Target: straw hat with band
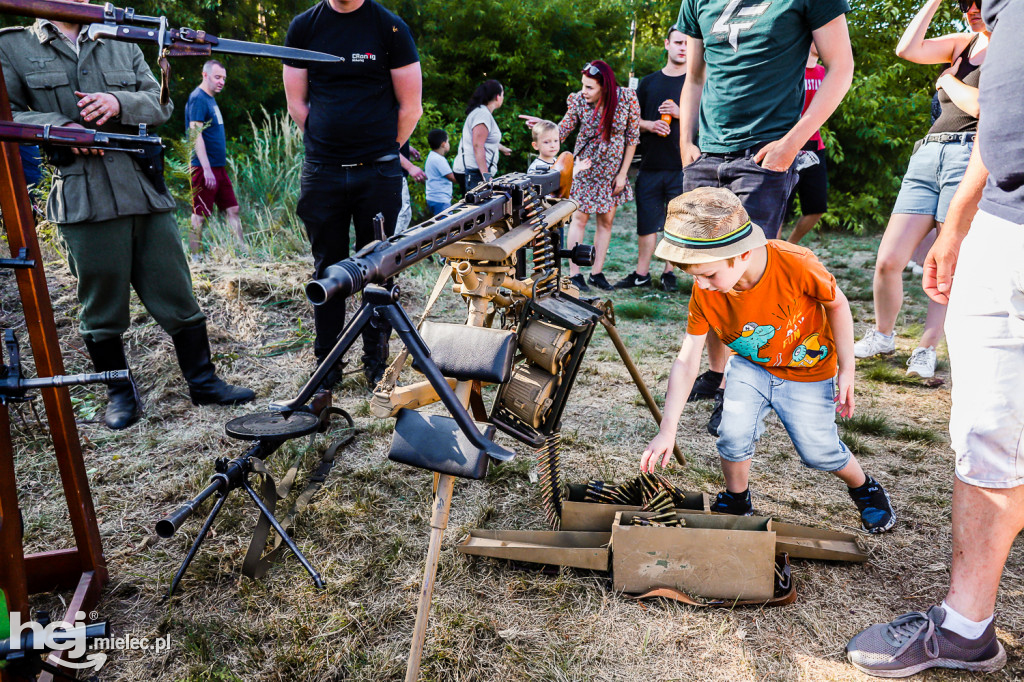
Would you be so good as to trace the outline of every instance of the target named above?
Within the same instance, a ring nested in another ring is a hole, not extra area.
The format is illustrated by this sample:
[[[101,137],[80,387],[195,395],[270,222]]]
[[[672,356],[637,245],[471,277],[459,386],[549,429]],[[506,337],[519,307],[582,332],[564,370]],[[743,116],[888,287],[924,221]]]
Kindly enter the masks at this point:
[[[726,259],[737,256],[767,243],[763,230],[757,225],[751,222],[738,197],[726,188],[702,187],[683,194],[670,201],[663,236],[655,252],[655,256],[664,260],[684,265],[707,263]]]

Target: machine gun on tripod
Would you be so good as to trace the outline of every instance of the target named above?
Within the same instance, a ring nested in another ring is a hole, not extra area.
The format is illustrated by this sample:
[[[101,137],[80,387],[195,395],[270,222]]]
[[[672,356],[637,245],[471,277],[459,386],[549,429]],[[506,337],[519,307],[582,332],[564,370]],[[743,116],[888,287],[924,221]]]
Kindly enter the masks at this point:
[[[347,260],[330,267],[325,278],[307,285],[307,294],[314,303],[321,303],[333,296],[348,296],[362,291],[364,303],[344,328],[340,339],[295,398],[270,405],[272,410],[233,420],[226,426],[228,436],[256,443],[234,460],[219,459],[210,485],[195,498],[156,524],[160,537],[171,537],[204,501],[215,495],[219,496],[172,583],[170,593],[176,589],[231,490],[243,488],[319,587],[323,587],[323,580],[285,532],[267,505],[248,482],[249,474],[260,471],[262,461],[288,440],[315,432],[322,425],[312,400],[373,316],[385,316],[425,373],[439,398],[451,412],[448,433],[452,446],[449,451],[467,465],[485,470],[488,458],[509,460],[515,453],[491,441],[492,428],[484,433],[468,414],[460,387],[453,390],[432,358],[432,349],[420,335],[399,302],[399,286],[388,283],[397,274],[449,244],[486,230],[504,230],[525,224],[537,217],[527,210],[541,193],[555,189],[560,176],[554,172],[538,183],[526,175],[508,175],[476,188],[466,199],[440,215],[400,235],[384,239],[382,218],[378,216],[378,238]],[[462,456],[456,444],[462,443],[473,456]]]

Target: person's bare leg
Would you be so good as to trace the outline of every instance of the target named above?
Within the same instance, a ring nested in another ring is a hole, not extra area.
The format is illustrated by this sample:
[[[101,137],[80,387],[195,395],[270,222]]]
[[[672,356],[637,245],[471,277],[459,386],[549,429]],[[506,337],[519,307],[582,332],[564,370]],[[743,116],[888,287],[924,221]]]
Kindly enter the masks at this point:
[[[831,473],[841,479],[849,488],[858,488],[866,483],[867,478],[861,466],[855,457],[852,456],[846,466],[839,470]]]
[[[654,233],[655,234],[643,235],[638,236],[638,257],[636,273],[642,277],[649,274],[651,261],[656,247],[658,234]]]
[[[191,216],[191,228],[189,236],[189,246],[191,254],[199,254],[201,247],[201,238],[205,217],[194,213]]]
[[[573,247],[582,242],[589,217],[589,215],[576,210],[571,219],[570,225],[568,230],[566,248],[571,250]],[[574,276],[580,274],[580,268],[570,260],[570,276]]]
[[[237,205],[226,210],[226,221],[234,233],[240,245],[245,245],[245,239],[240,219],[240,210]]]
[[[882,238],[877,256],[873,284],[876,330],[890,337],[893,333],[903,299],[903,286],[902,273],[915,249],[927,233],[934,228],[935,222],[933,216],[913,214],[893,214]]]
[[[799,243],[801,239],[809,233],[822,218],[823,214],[802,215],[796,223],[794,228],[788,239],[789,242],[795,244]]]
[[[972,621],[980,622],[993,615],[997,591],[1005,563],[1014,540],[1024,527],[1024,486],[1005,489],[987,489],[970,485],[957,478],[954,482],[952,515],[953,545],[951,581],[946,603],[959,613]]]
[[[943,330],[946,313],[946,305],[935,302],[929,298],[924,331],[919,342],[919,347],[935,347],[943,337]],[[937,223],[937,229],[929,232],[922,241],[921,245],[927,244],[929,249],[934,242],[938,231],[942,229],[942,223]],[[923,266],[923,260],[915,261]],[[918,251],[921,248],[919,244]]]
[[[748,489],[749,483],[749,474],[751,467],[751,460],[746,460],[738,462],[730,461],[720,458],[724,479],[725,477],[726,490],[731,493],[742,493]]]
[[[928,252],[933,244],[937,236],[938,228],[927,233],[913,253],[912,260],[919,265],[923,266]],[[937,227],[941,227],[940,223]]]
[[[614,207],[610,212],[596,214],[596,227],[594,239],[595,255],[595,261],[591,271],[595,275],[603,272],[603,267],[609,246],[612,232],[612,226],[616,211]]]

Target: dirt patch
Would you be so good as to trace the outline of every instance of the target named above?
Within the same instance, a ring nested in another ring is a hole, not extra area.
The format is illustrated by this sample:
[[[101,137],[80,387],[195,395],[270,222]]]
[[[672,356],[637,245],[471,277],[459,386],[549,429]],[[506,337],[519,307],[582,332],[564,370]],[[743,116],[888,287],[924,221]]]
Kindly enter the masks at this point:
[[[337,401],[354,415],[361,435],[342,455],[327,484],[297,523],[294,537],[325,578],[328,588],[317,592],[297,561],[289,555],[260,582],[238,577],[255,516],[250,504],[233,494],[171,604],[161,600],[201,521],[193,518],[173,540],[152,541],[154,522],[205,486],[216,457],[237,455],[243,448],[224,435],[223,423],[254,408],[193,407],[176,366],[170,341],[135,302],[127,345],[147,400],[147,417],[127,431],[112,434],[96,421],[104,401],[87,387],[72,389],[111,578],[98,610],[120,635],[171,636],[170,653],[112,652],[103,680],[383,680],[403,678],[428,533],[431,475],[386,461],[391,422],[370,417],[362,379],[349,379]],[[525,447],[511,464],[493,468],[486,481],[457,483],[427,637],[423,680],[864,680],[844,661],[843,646],[862,627],[941,600],[949,578],[952,459],[945,431],[949,409],[948,364],[942,364],[940,388],[867,380],[859,370],[859,413],[884,417],[891,430],[920,439],[858,433],[864,467],[890,489],[901,523],[888,535],[864,538],[873,556],[864,566],[795,561],[798,603],[780,609],[699,610],[668,603],[637,604],[615,595],[606,576],[583,571],[523,569],[493,560],[456,555],[453,545],[469,527],[543,529],[542,502]],[[310,309],[301,294],[310,259],[283,262],[213,261],[194,267],[197,294],[207,315],[223,377],[256,389],[259,404],[293,396],[312,370]],[[642,448],[656,432],[606,334],[598,329],[564,416],[563,472],[569,481],[634,477]],[[756,510],[790,521],[849,531],[858,527],[856,510],[838,480],[803,468],[782,428],[773,418],[758,448],[751,483]],[[46,431],[29,408],[18,408],[14,421],[19,487],[30,551],[71,545]],[[655,395],[663,396],[670,364],[685,329],[687,296],[647,289],[613,294],[620,307],[619,330]],[[691,464],[668,472],[681,486],[714,494],[722,485],[713,439],[705,433],[709,404],[689,405],[681,421],[679,442]],[[1011,554],[998,603],[997,624],[1010,661],[997,680],[1024,677],[1024,552],[1018,544]],[[846,290],[869,289],[876,239],[826,233],[809,241]],[[68,373],[90,369],[77,332],[74,282],[57,260],[48,269]],[[632,270],[635,258],[634,216],[624,210],[615,228],[608,269],[612,282]],[[439,268],[425,263],[403,276],[404,297],[411,313],[419,311]],[[0,320],[9,328],[21,325],[12,278],[1,275]],[[923,320],[925,301],[908,279],[902,329]],[[447,294],[436,307],[436,318],[463,321],[462,300]],[[859,337],[872,318],[870,298],[853,300]],[[891,368],[899,372],[915,340],[901,336]],[[37,606],[56,605],[64,595],[43,595]],[[963,676],[941,671],[923,679],[958,679]],[[289,457],[276,455],[270,463],[280,471]]]

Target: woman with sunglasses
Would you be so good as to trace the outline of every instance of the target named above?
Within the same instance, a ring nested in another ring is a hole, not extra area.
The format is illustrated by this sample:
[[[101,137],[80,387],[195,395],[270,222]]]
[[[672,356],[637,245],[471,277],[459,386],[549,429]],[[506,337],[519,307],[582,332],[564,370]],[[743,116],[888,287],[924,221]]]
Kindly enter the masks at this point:
[[[981,17],[981,0],[958,0],[971,32],[924,38],[929,26],[942,0],[928,0],[905,31],[896,49],[897,56],[918,64],[950,64],[936,82],[941,112],[924,138],[917,142],[878,252],[873,283],[876,324],[855,346],[855,357],[863,358],[895,352],[895,326],[903,298],[902,272],[919,244],[935,228],[941,229],[951,200],[966,170],[978,124],[978,83],[990,33]],[[934,375],[936,362],[935,347],[942,336],[946,307],[930,300],[923,335],[908,362],[908,375],[929,378]]]
[[[582,241],[590,215],[596,214],[595,259],[588,282],[601,290],[613,289],[602,271],[610,240],[613,221],[617,207],[632,199],[633,193],[627,179],[627,173],[639,141],[640,108],[636,93],[631,89],[618,86],[611,67],[602,60],[594,60],[584,66],[581,72],[582,89],[567,98],[567,112],[559,124],[560,139],[564,141],[575,128],[579,127],[574,153],[575,159],[591,159],[591,168],[579,172],[574,179],[569,196],[580,205],[572,220],[568,234],[568,248]],[[581,290],[590,291],[577,265],[570,264],[571,281]],[[540,119],[522,114],[529,128]]]

